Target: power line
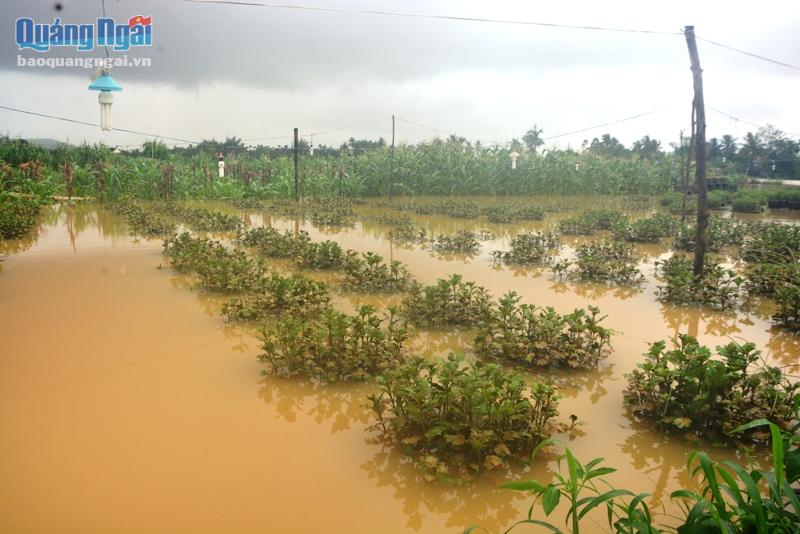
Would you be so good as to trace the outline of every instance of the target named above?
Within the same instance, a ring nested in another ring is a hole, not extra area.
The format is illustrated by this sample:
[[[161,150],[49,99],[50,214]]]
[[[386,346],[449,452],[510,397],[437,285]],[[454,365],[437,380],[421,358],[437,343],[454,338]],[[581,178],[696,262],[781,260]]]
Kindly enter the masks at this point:
[[[666,106],[657,109],[624,118],[617,120],[596,125],[551,136],[543,137],[542,140],[550,140],[562,137],[585,132],[591,130],[624,122],[656,113],[668,108],[672,106]]]
[[[736,122],[740,122],[759,129],[765,129],[766,126],[751,122],[732,115],[718,109],[714,108],[710,106],[705,106],[709,109],[732,120]],[[785,130],[781,130],[785,133],[792,135],[800,135],[799,133],[795,132],[786,132]]]
[[[63,117],[62,117],[41,113],[0,105],[0,109],[3,109],[24,114],[57,120],[77,124],[96,127],[100,126],[99,124]],[[198,141],[191,141],[183,139],[170,137],[151,133],[119,128],[113,128],[113,131],[128,133],[150,137],[176,141],[191,144],[198,144]]]
[[[752,57],[757,59],[775,64],[795,70],[800,70],[800,67],[780,61],[776,60],[757,54],[750,52],[728,45],[715,41],[698,36],[696,36],[697,39],[719,47]]]
[[[392,117],[388,116],[364,122],[327,130],[304,133],[303,136],[306,137],[318,136],[341,131],[348,130],[372,124],[390,119]],[[284,136],[263,137],[255,138],[251,138],[241,139],[244,141],[255,141],[272,140],[292,138],[294,137],[291,135]]]
[[[274,3],[251,1],[223,0],[182,0],[188,2],[202,4],[216,4],[283,9],[351,14],[361,14],[430,19],[467,22],[474,22],[517,25],[572,29],[628,33],[658,34],[667,35],[682,35],[682,32],[610,27],[587,25],[577,25],[518,20],[447,15],[392,11],[368,9],[344,8]]]

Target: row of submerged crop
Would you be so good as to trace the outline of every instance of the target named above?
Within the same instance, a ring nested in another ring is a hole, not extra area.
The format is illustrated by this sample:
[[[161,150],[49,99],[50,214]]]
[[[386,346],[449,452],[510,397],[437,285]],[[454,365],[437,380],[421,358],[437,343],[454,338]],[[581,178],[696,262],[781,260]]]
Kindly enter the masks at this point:
[[[210,290],[239,292],[223,309],[230,320],[259,319],[263,326],[263,359],[269,373],[281,376],[305,376],[326,382],[377,379],[382,392],[370,399],[378,421],[373,429],[382,431],[384,438],[412,455],[425,477],[454,481],[469,478],[483,470],[521,461],[549,432],[566,426],[553,420],[557,411],[557,391],[548,383],[533,383],[528,391],[512,385],[521,379],[483,360],[529,367],[580,369],[594,367],[609,354],[612,332],[600,326],[599,310],[579,310],[563,316],[550,309],[520,304],[517,295],[508,294],[495,303],[484,289],[455,275],[428,287],[412,282],[399,308],[388,309],[383,315],[368,305],[349,315],[330,308],[329,288],[298,273],[285,277],[267,273],[263,264],[242,262],[242,251],[186,234],[173,238],[185,244],[176,250],[175,241],[166,241],[165,249],[176,269],[187,269],[181,247],[197,257],[195,266],[218,274],[210,281],[198,273],[200,284]],[[721,347],[719,361],[689,338],[684,338],[685,347],[664,355],[664,343],[656,343],[641,368],[630,376],[627,399],[635,415],[663,428],[683,431],[689,427],[705,439],[718,439],[747,418],[768,417],[790,425],[793,405],[799,401],[797,387],[777,368],[756,366],[757,354],[751,345]],[[426,327],[459,326],[476,328],[475,361],[454,358],[445,363],[427,362],[410,355],[404,345],[410,325]],[[502,412],[528,421],[530,434],[515,434],[513,420],[499,438],[497,429],[474,427],[476,414],[486,414],[496,399],[440,395],[430,384],[487,384],[501,380],[494,387],[501,396],[518,395]],[[294,258],[293,248],[304,249],[314,244],[306,234],[281,233],[270,228],[256,228],[238,238],[261,252],[263,244],[268,254]],[[725,407],[697,426],[690,422],[698,410],[687,410],[688,401],[706,403],[722,402]],[[712,389],[694,391],[697,371],[725,376],[731,385],[723,385],[718,378],[699,378]],[[243,301],[262,300],[261,313],[243,313]],[[667,383],[670,398],[688,400],[675,403],[677,415],[670,411],[671,402],[659,407]],[[413,424],[407,411],[427,415]],[[465,420],[473,421],[474,436],[463,428]],[[764,437],[748,432],[746,441],[762,441]],[[705,359],[677,356],[684,354],[703,354]],[[404,291],[388,282],[385,290]],[[360,285],[353,287],[368,291],[381,289]],[[457,406],[463,409],[452,413],[446,406]],[[667,369],[675,376],[663,382]],[[220,255],[220,268],[211,267]],[[195,250],[217,250],[209,255]],[[344,270],[344,260],[333,269]],[[337,255],[347,259],[349,250]]]

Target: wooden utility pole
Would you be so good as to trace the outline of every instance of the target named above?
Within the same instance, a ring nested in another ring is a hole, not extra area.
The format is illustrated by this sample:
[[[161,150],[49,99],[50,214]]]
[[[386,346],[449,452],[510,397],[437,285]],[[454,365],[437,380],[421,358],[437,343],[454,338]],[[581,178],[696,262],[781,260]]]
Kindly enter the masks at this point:
[[[392,136],[391,151],[391,155],[390,162],[391,160],[388,194],[389,200],[391,200],[392,196],[394,180],[394,165],[395,143],[395,117],[393,113],[392,118]]]
[[[294,128],[294,148],[293,146],[294,171],[295,199],[298,203],[300,199],[299,181],[298,156],[299,149],[298,128]]]
[[[702,78],[702,74],[693,26],[686,26],[684,32],[690,57],[694,89],[693,110],[696,123],[693,131],[695,154],[695,166],[697,197],[697,228],[695,242],[695,250],[693,271],[695,276],[700,278],[703,274],[707,239],[707,229],[709,216],[707,200],[706,155],[706,124]]]

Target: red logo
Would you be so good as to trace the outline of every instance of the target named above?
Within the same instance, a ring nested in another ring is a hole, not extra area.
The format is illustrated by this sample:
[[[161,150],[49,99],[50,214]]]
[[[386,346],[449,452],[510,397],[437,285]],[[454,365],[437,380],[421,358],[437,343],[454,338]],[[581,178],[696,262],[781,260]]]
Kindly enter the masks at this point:
[[[151,25],[152,21],[152,16],[145,17],[140,15],[138,15],[130,18],[128,22],[129,29],[138,24],[145,26]]]

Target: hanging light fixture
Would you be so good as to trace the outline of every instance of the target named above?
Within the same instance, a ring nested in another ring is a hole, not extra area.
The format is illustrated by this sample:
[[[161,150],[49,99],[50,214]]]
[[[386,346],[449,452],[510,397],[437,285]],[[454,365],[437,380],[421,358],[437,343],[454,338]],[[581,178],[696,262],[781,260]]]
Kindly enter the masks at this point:
[[[100,104],[100,122],[101,130],[106,131],[112,130],[112,120],[111,107],[113,103],[113,97],[112,92],[122,91],[122,87],[112,78],[106,69],[103,69],[101,74],[88,86],[89,90],[99,91],[98,101]]]
[[[517,165],[517,158],[518,160],[520,154],[514,149],[513,148],[510,154],[511,162],[511,166],[512,170],[516,169]]]

